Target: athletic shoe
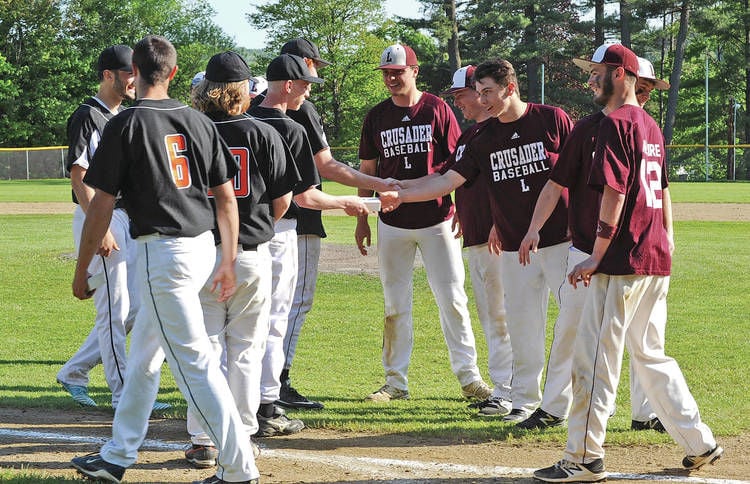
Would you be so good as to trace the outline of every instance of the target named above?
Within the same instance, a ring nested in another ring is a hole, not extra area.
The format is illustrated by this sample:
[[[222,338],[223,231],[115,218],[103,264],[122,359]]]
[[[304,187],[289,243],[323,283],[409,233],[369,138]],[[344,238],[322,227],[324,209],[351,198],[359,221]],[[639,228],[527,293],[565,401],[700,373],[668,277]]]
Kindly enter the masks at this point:
[[[87,387],[85,386],[68,384],[58,380],[58,382],[72,397],[75,402],[82,406],[87,407],[96,407],[98,406],[94,400],[89,396]]]
[[[480,379],[473,382],[467,385],[462,387],[462,393],[465,398],[470,399],[475,399],[481,401],[489,399],[492,395],[492,390],[484,381]]]
[[[525,420],[530,417],[531,414],[532,413],[524,409],[512,409],[507,415],[503,417],[503,421],[512,422],[519,422]]]
[[[590,463],[586,464],[580,464],[571,462],[563,459],[552,466],[537,470],[532,474],[536,479],[547,482],[598,482],[606,480],[607,475],[604,468],[603,459],[597,459]]]
[[[258,437],[269,437],[279,435],[288,435],[296,433],[300,431],[304,428],[304,424],[301,420],[288,418],[282,408],[274,405],[274,414],[270,417],[265,417],[260,414],[257,414],[259,429],[255,435]]]
[[[155,413],[162,413],[167,411],[171,409],[172,408],[171,404],[170,404],[163,402],[155,401],[152,408],[152,414]]]
[[[492,397],[488,399],[471,405],[479,409],[478,415],[483,416],[503,417],[509,414],[512,409],[512,402],[501,397]]]
[[[229,483],[229,481],[225,481],[221,479],[215,475],[200,481],[193,481],[193,484],[218,484]],[[251,480],[238,482],[238,484],[259,484],[259,479],[256,478]]]
[[[365,399],[366,401],[383,402],[387,402],[398,399],[409,399],[409,394],[408,390],[402,390],[394,387],[388,384],[385,384],[378,390],[369,395]]]
[[[516,424],[516,427],[529,430],[536,429],[542,429],[562,426],[567,419],[554,416],[539,408],[537,408],[528,418]]]
[[[299,393],[296,389],[291,386],[291,382],[287,378],[281,385],[280,394],[279,398],[275,403],[283,407],[293,409],[323,409],[324,405],[321,403],[316,401],[312,401]]]
[[[71,460],[72,465],[82,474],[88,477],[108,482],[120,483],[126,468],[104,461],[98,453],[95,453],[84,456],[76,457]]]
[[[691,456],[689,455],[683,458],[682,465],[689,470],[697,470],[707,464],[712,464],[722,456],[723,452],[723,448],[717,445],[717,446],[703,454],[696,456]]]
[[[654,430],[665,434],[666,430],[661,422],[657,416],[647,421],[643,421],[631,420],[631,429],[640,431],[641,430]]]
[[[187,461],[195,467],[200,469],[209,468],[216,466],[219,453],[215,446],[209,446],[194,444],[192,444],[191,447],[186,449],[184,454]]]

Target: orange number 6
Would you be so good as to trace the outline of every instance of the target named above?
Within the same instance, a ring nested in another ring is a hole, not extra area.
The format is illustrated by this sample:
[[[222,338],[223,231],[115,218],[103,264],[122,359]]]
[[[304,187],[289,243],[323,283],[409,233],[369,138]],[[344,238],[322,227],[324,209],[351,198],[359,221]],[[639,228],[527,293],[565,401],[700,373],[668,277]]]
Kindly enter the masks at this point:
[[[174,134],[165,136],[165,143],[169,159],[172,176],[176,186],[180,190],[191,186],[191,178],[189,166],[189,159],[183,153],[187,151],[187,143],[184,134]]]

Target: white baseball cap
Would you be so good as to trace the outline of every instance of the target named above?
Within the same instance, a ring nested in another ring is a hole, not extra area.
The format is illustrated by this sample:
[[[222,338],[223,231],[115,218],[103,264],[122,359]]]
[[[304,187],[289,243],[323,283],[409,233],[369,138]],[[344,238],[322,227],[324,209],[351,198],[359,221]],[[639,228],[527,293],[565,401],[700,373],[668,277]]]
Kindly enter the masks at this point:
[[[654,82],[654,88],[661,90],[667,90],[670,88],[670,84],[663,80],[656,78],[654,68],[651,62],[647,59],[640,57],[638,57],[639,68],[638,77]]]
[[[196,87],[200,82],[204,80],[205,76],[205,71],[201,71],[197,73],[196,73],[192,79],[191,82],[191,89]]]
[[[441,96],[447,96],[455,94],[458,91],[468,88],[473,89],[475,86],[474,73],[476,68],[472,65],[470,65],[457,69],[453,76],[452,84],[450,88],[440,93]]]
[[[380,64],[377,69],[405,69],[406,67],[418,65],[417,57],[413,49],[407,45],[395,44],[385,49],[382,54],[380,60]]]
[[[256,76],[250,78],[250,95],[257,95],[267,90],[268,84],[266,79],[262,76]]]

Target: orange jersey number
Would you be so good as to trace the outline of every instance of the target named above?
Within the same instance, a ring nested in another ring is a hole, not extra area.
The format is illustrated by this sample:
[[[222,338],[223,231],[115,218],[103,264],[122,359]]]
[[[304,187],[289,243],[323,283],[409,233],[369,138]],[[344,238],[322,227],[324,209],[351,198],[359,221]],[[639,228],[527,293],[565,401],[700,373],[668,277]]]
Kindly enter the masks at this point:
[[[239,171],[235,175],[232,182],[235,196],[237,198],[244,198],[250,196],[249,177],[249,159],[250,157],[248,148],[241,148],[233,147],[229,149],[232,153],[235,161],[239,167]],[[212,192],[209,188],[208,194],[210,197],[214,197]]]
[[[182,134],[174,134],[165,136],[165,143],[169,158],[171,171],[173,179],[177,188],[182,189],[187,188],[191,186],[191,178],[188,157],[183,154],[187,151],[187,146],[186,137]]]

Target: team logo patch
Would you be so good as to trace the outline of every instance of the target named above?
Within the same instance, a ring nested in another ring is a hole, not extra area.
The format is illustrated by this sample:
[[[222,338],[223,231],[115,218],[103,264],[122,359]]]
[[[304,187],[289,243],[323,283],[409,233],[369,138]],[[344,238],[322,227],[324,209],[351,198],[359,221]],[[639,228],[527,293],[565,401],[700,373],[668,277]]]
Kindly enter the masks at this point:
[[[455,156],[456,161],[460,161],[463,155],[464,149],[465,149],[465,145],[461,145],[457,148],[456,153],[456,158]]]

